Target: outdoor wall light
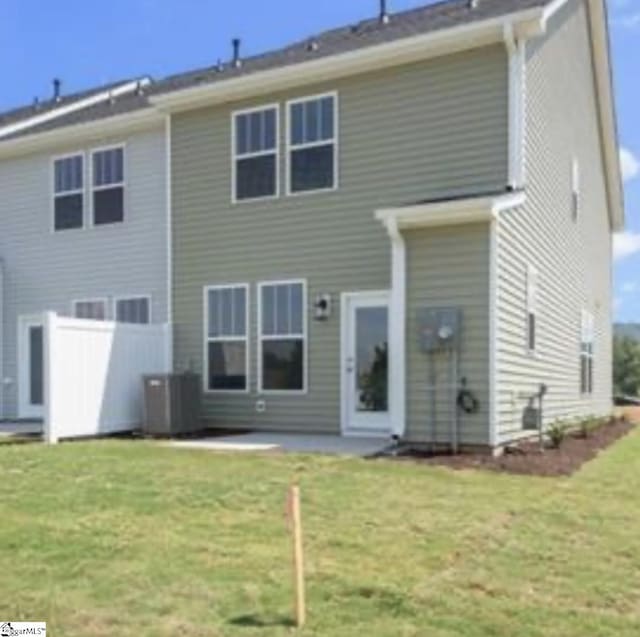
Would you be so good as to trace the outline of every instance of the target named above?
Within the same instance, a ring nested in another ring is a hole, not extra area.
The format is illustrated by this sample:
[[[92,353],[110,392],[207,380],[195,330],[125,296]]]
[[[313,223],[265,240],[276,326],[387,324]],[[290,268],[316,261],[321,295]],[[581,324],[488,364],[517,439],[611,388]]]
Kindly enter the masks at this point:
[[[314,303],[314,316],[315,320],[319,321],[323,321],[329,318],[331,314],[331,306],[332,306],[330,294],[320,294],[316,296]]]

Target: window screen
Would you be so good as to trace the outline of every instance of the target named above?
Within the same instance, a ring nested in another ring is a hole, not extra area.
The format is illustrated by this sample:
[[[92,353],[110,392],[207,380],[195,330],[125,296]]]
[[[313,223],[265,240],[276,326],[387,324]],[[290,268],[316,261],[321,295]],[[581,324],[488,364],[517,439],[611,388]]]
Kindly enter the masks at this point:
[[[83,227],[84,221],[84,158],[82,154],[71,156],[54,160],[54,231],[61,231]]]
[[[261,298],[260,341],[261,389],[267,391],[301,391],[305,389],[305,285],[301,282],[262,284],[260,292]]]
[[[124,151],[122,147],[107,149],[92,152],[93,197],[93,219],[94,225],[102,225],[121,222],[124,220]]]
[[[248,302],[248,288],[245,284],[236,286],[214,287],[207,289],[205,297],[206,307],[206,348],[207,388],[213,391],[246,391],[248,387],[247,355],[248,351],[247,332]]]
[[[115,304],[116,308],[115,315],[117,321],[122,323],[145,324],[150,323],[150,299],[147,297],[133,297],[129,298],[117,299]]]
[[[289,108],[289,189],[291,193],[328,189],[335,188],[336,181],[336,97],[331,95],[307,99],[290,103]]]
[[[273,107],[234,115],[234,129],[235,133],[234,146],[234,172],[235,176],[234,193],[235,200],[245,200],[276,196],[278,187],[277,182],[278,171],[277,167],[278,127],[277,123],[278,109]]]

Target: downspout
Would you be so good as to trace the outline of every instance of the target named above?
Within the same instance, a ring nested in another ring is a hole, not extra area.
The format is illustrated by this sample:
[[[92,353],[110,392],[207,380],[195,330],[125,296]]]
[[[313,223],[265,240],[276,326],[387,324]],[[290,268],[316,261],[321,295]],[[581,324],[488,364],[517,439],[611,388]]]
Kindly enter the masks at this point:
[[[402,438],[406,430],[406,386],[405,382],[406,370],[406,247],[404,238],[398,227],[397,220],[393,218],[387,218],[385,224],[391,243],[391,295],[389,319],[389,340],[390,362],[389,367],[390,389],[390,407],[392,435]]]
[[[167,371],[172,373],[174,352],[173,345],[174,341],[173,326],[173,246],[172,235],[173,231],[172,208],[172,126],[171,115],[167,114],[165,121],[165,136],[166,168],[165,174],[166,184],[166,247],[167,251],[166,258],[166,304],[166,319],[168,326],[167,361]]]
[[[524,133],[525,123],[526,69],[526,42],[524,38],[516,38],[512,24],[507,24],[504,28],[504,41],[508,56],[508,185],[515,190],[523,187],[525,180],[525,137]]]

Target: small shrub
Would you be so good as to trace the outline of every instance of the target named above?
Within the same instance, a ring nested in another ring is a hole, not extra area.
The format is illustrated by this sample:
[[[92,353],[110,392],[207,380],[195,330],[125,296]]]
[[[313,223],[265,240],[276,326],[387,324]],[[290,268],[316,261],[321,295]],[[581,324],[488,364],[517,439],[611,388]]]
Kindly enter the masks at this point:
[[[566,427],[560,422],[556,421],[549,426],[547,432],[552,448],[557,449],[561,446],[566,436]]]
[[[596,418],[591,416],[586,419],[582,420],[579,424],[578,429],[580,437],[586,439],[590,436],[591,432],[595,430],[600,424],[600,421]]]

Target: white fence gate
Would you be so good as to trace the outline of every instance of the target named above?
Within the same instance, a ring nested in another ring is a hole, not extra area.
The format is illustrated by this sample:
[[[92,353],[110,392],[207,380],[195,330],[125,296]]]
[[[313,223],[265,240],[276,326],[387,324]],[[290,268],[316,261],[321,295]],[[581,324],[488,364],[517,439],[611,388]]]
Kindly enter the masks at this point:
[[[53,313],[47,313],[44,323],[45,412],[44,423],[44,437],[47,442],[55,442],[59,439],[101,435],[132,430],[140,426],[143,416],[143,375],[169,372],[171,367],[170,330],[169,325],[136,325],[61,317]]]

